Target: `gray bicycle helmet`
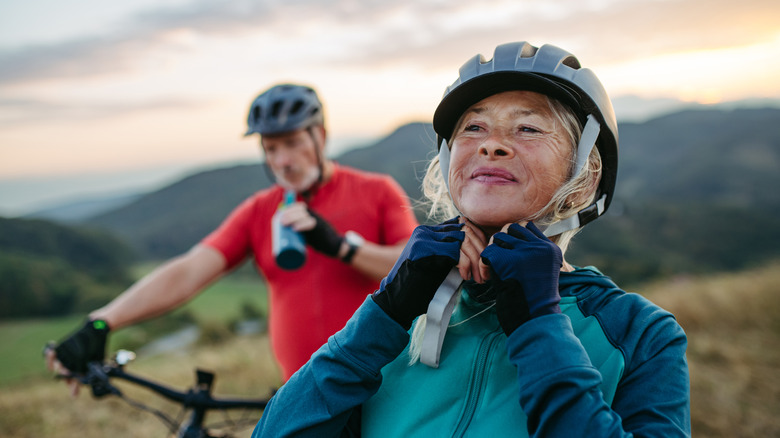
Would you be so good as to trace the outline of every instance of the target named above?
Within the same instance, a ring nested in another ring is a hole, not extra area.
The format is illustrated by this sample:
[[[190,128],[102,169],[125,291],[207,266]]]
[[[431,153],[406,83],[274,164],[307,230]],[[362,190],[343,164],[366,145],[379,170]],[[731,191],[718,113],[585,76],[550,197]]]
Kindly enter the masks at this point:
[[[289,84],[280,84],[269,89],[258,96],[251,104],[247,120],[248,129],[244,135],[247,136],[256,133],[263,135],[272,135],[304,129],[324,122],[322,105],[315,91],[311,88],[306,86]]]
[[[459,70],[459,78],[447,88],[441,101],[434,113],[433,127],[440,139],[437,147],[444,150],[460,117],[469,107],[485,98],[504,91],[519,90],[533,91],[555,98],[572,109],[584,126],[578,149],[576,171],[582,166],[595,143],[602,157],[602,175],[596,200],[592,205],[582,210],[567,223],[560,222],[549,227],[544,234],[553,235],[582,226],[603,214],[612,200],[617,172],[618,156],[618,128],[612,104],[602,84],[591,70],[582,67],[576,57],[567,51],[551,45],[544,45],[538,48],[526,42],[513,42],[496,47],[493,58],[487,61],[482,55],[477,55],[465,63]],[[442,161],[442,171],[446,178],[448,170],[448,155]]]

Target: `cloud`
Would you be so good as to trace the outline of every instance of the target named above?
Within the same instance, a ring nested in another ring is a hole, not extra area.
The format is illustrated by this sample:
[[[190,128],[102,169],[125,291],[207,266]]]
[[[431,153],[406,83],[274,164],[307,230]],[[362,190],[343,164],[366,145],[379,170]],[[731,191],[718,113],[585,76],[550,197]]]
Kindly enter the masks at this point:
[[[373,37],[355,50],[351,58],[355,64],[400,63],[425,66],[451,65],[453,58],[465,62],[468,57],[481,53],[489,59],[494,45],[505,42],[523,40],[536,44],[551,42],[569,50],[592,63],[607,64],[645,58],[672,52],[677,53],[753,45],[771,39],[778,33],[777,24],[780,20],[780,10],[775,1],[755,0],[736,2],[729,0],[642,0],[638,1],[576,2],[557,1],[558,11],[525,2],[499,9],[500,18],[492,22],[465,23],[457,29],[445,27],[447,16],[428,20],[416,29],[378,27]]]
[[[132,68],[132,60],[135,56],[148,48],[148,44],[143,40],[132,38],[100,38],[91,38],[64,42],[55,45],[37,46],[0,54],[0,84],[7,85],[53,78],[63,79],[96,76]]]
[[[727,0],[589,0],[525,1],[493,0],[478,3],[464,0],[408,0],[393,2],[378,0],[272,0],[261,2],[246,0],[219,1],[201,0],[174,7],[153,9],[130,17],[115,26],[116,31],[109,35],[72,40],[50,45],[27,47],[0,53],[0,88],[52,79],[83,79],[130,72],[148,65],[144,61],[157,52],[169,57],[198,49],[198,44],[211,39],[236,39],[259,33],[268,34],[264,47],[252,46],[253,56],[262,57],[263,51],[294,44],[296,38],[305,38],[311,50],[297,55],[303,63],[372,68],[401,63],[425,70],[442,68],[453,69],[469,57],[480,52],[488,56],[497,43],[524,39],[536,44],[552,42],[570,50],[591,63],[606,64],[672,52],[683,52],[753,44],[777,33],[780,11],[775,0],[750,0],[738,2]],[[183,42],[174,35],[183,30],[203,38],[195,43]],[[333,42],[333,47],[322,47],[323,40]]]
[[[87,79],[111,74],[133,72],[153,53],[167,50],[170,54],[198,48],[188,46],[175,37],[177,32],[186,31],[208,38],[235,38],[263,31],[273,36],[274,41],[266,46],[283,45],[307,33],[306,29],[321,22],[329,33],[339,33],[341,27],[348,25],[373,29],[374,23],[380,22],[382,16],[404,6],[418,8],[412,0],[390,4],[383,1],[362,1],[342,0],[335,3],[323,0],[286,0],[282,2],[260,2],[237,0],[227,2],[208,0],[185,5],[175,8],[160,8],[137,14],[117,24],[111,34],[85,37],[47,45],[36,45],[0,52],[0,88],[51,79]],[[441,3],[451,8],[459,1]],[[313,44],[311,52],[316,57],[317,49]]]
[[[81,102],[78,106],[68,102],[53,101],[27,98],[0,98],[0,127],[11,127],[18,128],[24,125],[41,123],[45,124],[52,121],[62,122],[86,120],[93,120],[105,118],[115,118],[134,113],[141,113],[152,110],[187,110],[207,106],[210,102],[181,99],[160,99],[151,101],[135,102],[120,101],[95,103]]]

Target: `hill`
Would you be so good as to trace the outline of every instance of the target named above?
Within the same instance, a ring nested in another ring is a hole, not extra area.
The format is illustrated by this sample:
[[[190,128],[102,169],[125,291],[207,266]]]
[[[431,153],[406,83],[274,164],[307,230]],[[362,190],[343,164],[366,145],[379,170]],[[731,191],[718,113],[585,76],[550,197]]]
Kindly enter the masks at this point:
[[[681,111],[641,123],[620,124],[620,165],[616,197],[608,216],[585,228],[571,249],[570,258],[577,264],[596,264],[621,281],[638,282],[660,275],[746,267],[779,253],[774,244],[780,236],[780,224],[774,219],[780,208],[780,194],[769,189],[780,184],[780,109],[702,109]],[[184,251],[217,225],[231,209],[252,192],[268,186],[269,181],[261,164],[220,169],[199,173],[111,212],[90,219],[88,223],[112,230],[125,238],[147,258],[166,258]],[[403,126],[376,144],[348,152],[336,158],[339,163],[367,170],[388,173],[396,178],[412,199],[421,200],[420,183],[427,162],[434,153],[435,136],[429,124],[415,123]]]
[[[777,183],[780,166],[780,130],[776,129],[780,121],[780,109],[739,109],[735,110],[690,110],[668,115],[640,124],[620,124],[620,165],[617,198],[626,201],[634,199],[644,202],[656,201],[682,203],[712,203],[725,206],[750,207],[765,205],[780,206],[780,192],[766,189]]]
[[[167,258],[185,251],[218,225],[225,216],[243,200],[253,193],[270,185],[269,172],[263,164],[234,166],[197,173],[121,207],[85,220],[86,224],[101,227],[116,233],[125,239],[144,256],[151,258]],[[402,126],[387,137],[372,146],[347,152],[334,159],[339,163],[353,167],[392,175],[413,199],[420,199],[420,181],[426,160],[432,149],[434,135],[430,125],[418,123]]]
[[[106,302],[115,295],[117,290],[128,285],[131,280],[127,267],[134,259],[132,251],[122,242],[109,234],[89,229],[68,227],[42,220],[0,218],[0,318],[61,315],[91,309]]]
[[[780,121],[780,109],[740,109],[736,110],[691,110],[665,116],[640,124],[620,125],[620,165],[615,204],[608,215],[585,228],[577,238],[568,256],[574,263],[593,264],[623,280],[632,281],[684,273],[742,269],[762,263],[767,259],[777,257],[780,252],[772,242],[780,240],[780,222],[776,218],[780,210],[780,193],[771,189],[780,183],[780,131],[776,127]]]
[[[87,220],[85,224],[106,229],[122,237],[142,255],[149,258],[166,258],[183,252],[216,227],[227,214],[244,199],[256,191],[271,185],[261,164],[236,166],[197,173],[152,193],[146,195],[129,204]]]
[[[64,203],[43,209],[24,215],[22,218],[51,220],[63,223],[77,223],[86,219],[121,207],[141,197],[143,193],[136,193],[123,195],[104,197],[97,197]]]

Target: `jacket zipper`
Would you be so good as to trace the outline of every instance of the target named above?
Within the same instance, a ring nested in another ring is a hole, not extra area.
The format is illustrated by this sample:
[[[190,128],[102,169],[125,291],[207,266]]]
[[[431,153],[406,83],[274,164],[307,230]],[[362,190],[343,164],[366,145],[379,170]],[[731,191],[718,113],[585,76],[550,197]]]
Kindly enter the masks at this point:
[[[452,436],[455,437],[462,437],[468,428],[476,410],[481,395],[484,389],[486,383],[487,367],[488,357],[499,337],[499,333],[495,332],[491,332],[481,341],[477,357],[474,368],[472,384],[469,390],[464,411]]]

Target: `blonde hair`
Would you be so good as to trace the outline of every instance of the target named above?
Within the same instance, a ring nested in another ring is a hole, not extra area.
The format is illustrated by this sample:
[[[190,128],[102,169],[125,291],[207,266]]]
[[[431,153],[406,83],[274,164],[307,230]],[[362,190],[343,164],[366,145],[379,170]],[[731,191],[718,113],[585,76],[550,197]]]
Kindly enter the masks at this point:
[[[572,110],[556,100],[545,96],[556,122],[561,123],[570,138],[571,150],[569,155],[570,167],[570,178],[554,193],[549,202],[531,218],[539,226],[548,225],[566,219],[576,214],[582,209],[591,205],[595,198],[602,171],[602,162],[598,147],[592,148],[586,164],[574,175],[576,163],[577,146],[582,132],[582,125]],[[445,182],[437,154],[430,162],[423,180],[423,193],[430,204],[428,218],[437,221],[448,219],[459,214],[451,198]],[[423,335],[426,324],[426,315],[422,314],[415,322],[409,348],[410,366],[418,361],[420,356]],[[549,238],[565,253],[571,240],[581,229],[577,228]]]

